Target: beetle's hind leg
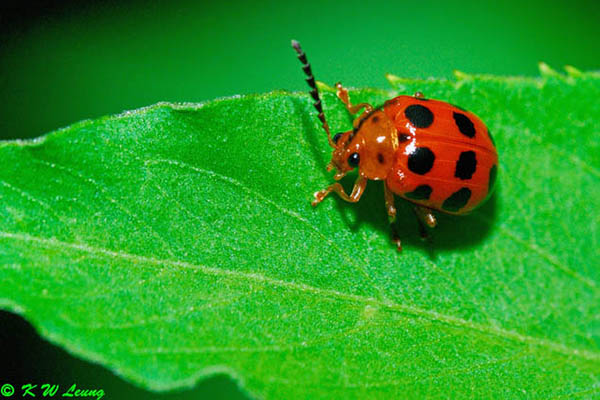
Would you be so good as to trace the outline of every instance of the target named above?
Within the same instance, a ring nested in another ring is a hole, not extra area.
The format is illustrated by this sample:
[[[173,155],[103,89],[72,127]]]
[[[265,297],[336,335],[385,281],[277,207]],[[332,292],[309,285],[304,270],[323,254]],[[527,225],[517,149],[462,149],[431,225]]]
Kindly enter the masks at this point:
[[[373,111],[373,106],[367,103],[361,103],[354,105],[350,102],[348,92],[342,85],[340,81],[335,84],[337,90],[336,93],[337,97],[343,102],[347,109],[350,114],[355,114],[364,108],[365,110],[357,120],[359,120]]]
[[[437,220],[430,209],[420,206],[415,206],[414,211],[417,217],[417,222],[418,220],[420,234],[421,238],[425,240],[429,238],[428,232],[426,227],[430,228],[434,228],[437,224]]]

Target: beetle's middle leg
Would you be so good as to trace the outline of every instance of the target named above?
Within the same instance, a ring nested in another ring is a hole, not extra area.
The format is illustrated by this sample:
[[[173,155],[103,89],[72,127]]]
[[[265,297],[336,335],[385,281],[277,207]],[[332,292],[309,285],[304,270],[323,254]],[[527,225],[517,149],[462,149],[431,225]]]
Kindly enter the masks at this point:
[[[419,225],[420,235],[422,239],[428,239],[428,233],[426,227],[433,228],[437,225],[437,220],[433,214],[431,210],[425,207],[416,205],[414,209],[415,214],[416,214]]]
[[[394,223],[396,219],[396,208],[394,202],[394,195],[393,193],[384,182],[384,192],[385,204],[388,215],[388,219],[390,224],[392,241],[396,244],[398,251],[402,251],[401,241],[398,236],[396,228]]]
[[[385,183],[384,184],[384,190],[385,204],[388,215],[389,222],[392,223],[395,221],[396,217],[396,209],[394,203],[394,196],[393,192],[389,189]]]

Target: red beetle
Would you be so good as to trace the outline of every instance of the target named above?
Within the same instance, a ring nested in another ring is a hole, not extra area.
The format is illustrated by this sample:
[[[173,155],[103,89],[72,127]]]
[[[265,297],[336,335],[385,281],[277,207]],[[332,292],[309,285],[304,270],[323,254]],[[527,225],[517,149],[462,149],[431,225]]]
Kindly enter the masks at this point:
[[[337,95],[352,115],[364,110],[354,121],[352,130],[338,133],[332,137],[324,115],[321,102],[310,65],[298,42],[292,40],[292,45],[303,65],[319,117],[333,150],[332,158],[327,170],[336,169],[335,180],[339,180],[350,171],[358,167],[358,177],[350,195],[346,194],[339,182],[315,193],[312,205],[316,206],[333,191],[347,202],[358,202],[365,190],[368,180],[384,180],[385,205],[391,224],[395,219],[394,194],[414,204],[422,235],[426,236],[425,225],[432,228],[438,224],[432,210],[457,215],[466,214],[482,204],[493,192],[497,172],[498,156],[493,140],[486,126],[475,114],[443,101],[427,99],[419,91],[412,96],[399,96],[387,101],[381,106],[376,108],[367,103],[351,104],[347,92],[340,83],[336,83]],[[400,242],[394,233],[394,239],[400,251]]]

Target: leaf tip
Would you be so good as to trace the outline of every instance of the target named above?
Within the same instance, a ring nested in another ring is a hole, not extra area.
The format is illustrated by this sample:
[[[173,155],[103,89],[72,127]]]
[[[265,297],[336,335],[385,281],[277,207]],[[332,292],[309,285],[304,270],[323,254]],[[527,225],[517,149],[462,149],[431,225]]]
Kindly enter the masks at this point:
[[[326,91],[335,91],[335,89],[331,86],[321,81],[318,81],[317,79],[316,84],[319,90]]]
[[[462,71],[457,70],[453,70],[453,74],[454,76],[458,81],[463,80],[471,79],[473,76],[469,74]]]
[[[385,75],[386,79],[393,88],[397,90],[406,90],[408,85],[411,83],[415,82],[415,80],[398,76],[390,73],[386,73]]]
[[[386,73],[385,76],[387,81],[392,85],[393,85],[401,79],[401,78],[396,75],[390,73]]]
[[[538,64],[538,68],[541,76],[544,77],[561,77],[560,73],[555,70],[547,64],[544,62],[540,61]]]
[[[580,70],[570,65],[566,65],[565,64],[564,69],[569,77],[576,78],[578,78],[584,75],[584,73]]]

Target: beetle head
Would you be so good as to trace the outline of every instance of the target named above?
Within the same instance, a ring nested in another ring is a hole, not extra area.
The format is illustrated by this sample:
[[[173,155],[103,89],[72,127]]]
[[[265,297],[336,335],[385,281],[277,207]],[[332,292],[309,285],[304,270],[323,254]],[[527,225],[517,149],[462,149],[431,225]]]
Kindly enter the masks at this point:
[[[334,180],[339,180],[345,176],[350,171],[359,166],[361,153],[361,140],[355,140],[355,131],[352,130],[338,133],[332,138],[335,145],[332,155],[332,159],[327,168],[328,172],[335,168],[337,172],[334,176]]]

